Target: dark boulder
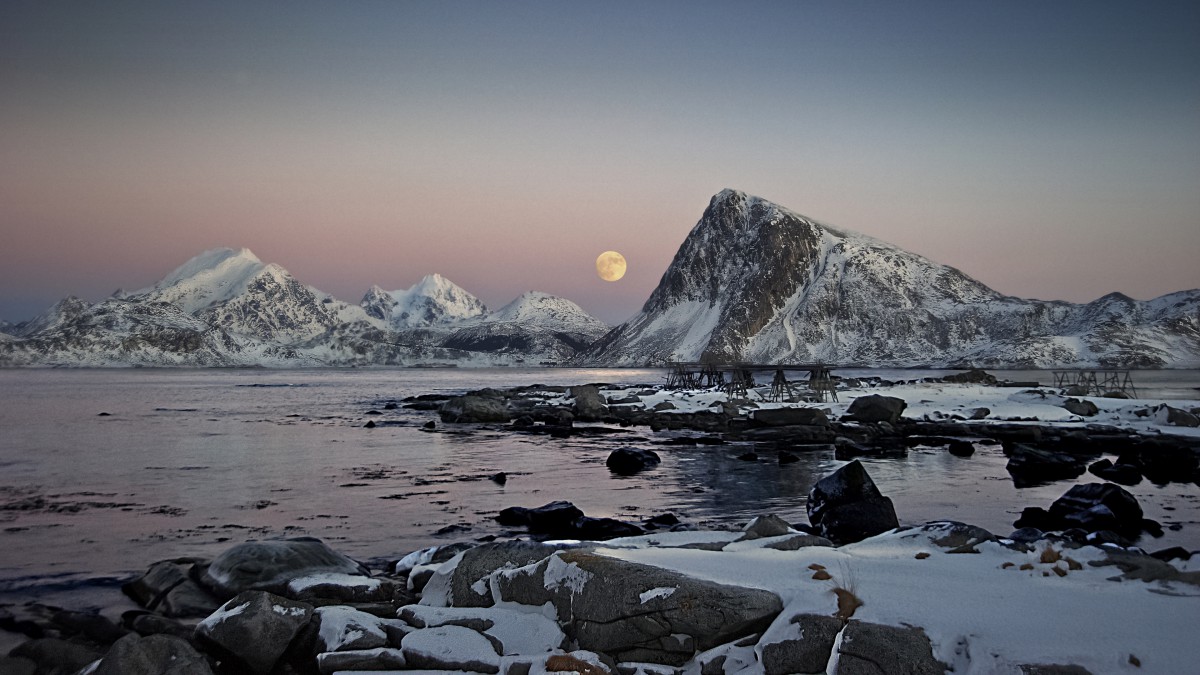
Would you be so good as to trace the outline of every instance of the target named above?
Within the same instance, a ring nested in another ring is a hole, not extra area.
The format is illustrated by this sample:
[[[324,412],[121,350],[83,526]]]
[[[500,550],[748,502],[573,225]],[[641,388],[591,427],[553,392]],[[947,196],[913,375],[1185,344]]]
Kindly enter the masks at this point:
[[[1041,507],[1026,507],[1022,512],[1021,516],[1012,524],[1021,530],[1028,530],[1032,529],[1041,532],[1063,529],[1061,521],[1057,518]]]
[[[1141,469],[1137,466],[1132,464],[1115,464],[1107,459],[1102,459],[1095,462],[1088,467],[1088,472],[1107,481],[1130,486],[1140,483],[1142,479]]]
[[[1049,510],[1050,515],[1068,527],[1077,527],[1088,532],[1110,530],[1130,539],[1135,538],[1141,533],[1143,515],[1142,510],[1136,499],[1124,489],[1111,483],[1093,483],[1074,486],[1052,504]]]
[[[232,547],[216,558],[201,576],[201,582],[221,598],[228,598],[247,590],[267,590],[283,592],[288,581],[298,577],[325,572],[369,576],[369,572],[358,563],[329,547],[320,540],[308,536],[277,541],[249,542]]]
[[[996,377],[981,369],[973,368],[963,372],[946,376],[942,378],[944,382],[953,383],[962,383],[995,385],[998,381]]]
[[[897,423],[908,404],[903,399],[879,395],[868,395],[856,399],[852,401],[843,420],[866,422],[880,422]]]
[[[751,420],[757,425],[773,427],[798,425],[803,426],[817,426],[828,427],[830,423],[824,411],[818,408],[798,407],[786,407],[784,408],[762,409],[754,411],[751,416]]]
[[[643,529],[636,525],[610,518],[599,518],[583,516],[572,523],[572,529],[569,533],[573,538],[594,541],[600,541],[623,537],[639,536],[645,533]]]
[[[880,493],[860,462],[853,461],[817,482],[810,492],[807,504],[808,518],[820,535],[839,544],[852,543],[897,527],[898,521],[892,501]]]
[[[1095,416],[1099,411],[1097,407],[1092,401],[1084,399],[1068,398],[1062,402],[1061,407],[1065,409],[1072,414],[1087,417]]]
[[[555,501],[533,509],[522,507],[511,507],[501,510],[496,519],[499,524],[507,526],[525,526],[532,532],[555,534],[570,531],[575,520],[584,516],[583,512],[571,503],[567,501]]]
[[[629,476],[658,465],[661,461],[659,455],[653,451],[629,447],[622,447],[613,451],[606,460],[606,465],[612,473],[624,476]]]
[[[264,675],[271,672],[284,657],[294,640],[309,623],[313,614],[313,606],[261,591],[248,591],[233,598],[196,627],[196,638],[207,649],[242,666],[253,673]]]
[[[168,635],[155,635],[147,637],[129,635],[115,643],[109,651],[89,675],[212,675],[212,670],[205,658],[186,640]]]
[[[952,455],[958,457],[969,457],[973,455],[975,451],[974,445],[969,441],[957,440],[951,440],[947,447],[947,451]]]
[[[1075,478],[1083,474],[1086,468],[1085,463],[1080,459],[1069,454],[1051,451],[1017,443],[1006,447],[1005,452],[1010,457],[1006,467],[1016,487],[1021,488],[1059,480]]]
[[[1187,447],[1168,444],[1146,444],[1139,455],[1144,476],[1155,485],[1164,485],[1172,482],[1187,483],[1194,479],[1200,460],[1195,452]]]

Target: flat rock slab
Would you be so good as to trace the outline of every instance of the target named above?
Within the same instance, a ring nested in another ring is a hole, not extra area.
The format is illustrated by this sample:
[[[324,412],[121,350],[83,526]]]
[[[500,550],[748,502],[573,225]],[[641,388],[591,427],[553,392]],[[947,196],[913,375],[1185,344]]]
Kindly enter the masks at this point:
[[[463,670],[484,673],[499,673],[500,656],[490,641],[478,632],[465,627],[446,625],[417,630],[405,636],[400,646],[409,668],[437,670]]]
[[[774,593],[698,580],[670,570],[616,559],[581,550],[559,552],[542,561],[516,570],[496,572],[491,584],[498,600],[539,607],[550,601],[566,634],[582,649],[609,654],[618,660],[680,665],[690,659],[696,651],[711,648],[765,628],[783,608],[779,597]]]

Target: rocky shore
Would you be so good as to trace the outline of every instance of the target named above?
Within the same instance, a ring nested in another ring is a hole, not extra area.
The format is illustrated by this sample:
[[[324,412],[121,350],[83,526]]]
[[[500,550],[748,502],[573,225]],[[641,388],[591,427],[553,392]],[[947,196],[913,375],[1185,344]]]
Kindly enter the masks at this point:
[[[157,561],[122,589],[140,608],[114,616],[31,603],[0,608],[0,630],[23,640],[0,660],[0,673],[43,675],[117,673],[328,675],[343,672],[603,673],[715,675],[725,673],[1187,673],[1200,659],[1193,631],[1200,614],[1200,556],[1184,547],[1151,551],[1133,545],[1161,531],[1122,484],[1200,484],[1200,438],[1192,409],[1117,399],[1092,399],[1041,389],[1001,389],[985,381],[949,383],[937,400],[903,397],[905,386],[863,389],[841,403],[730,401],[718,392],[584,386],[482,390],[459,397],[421,397],[402,404],[439,415],[424,428],[432,434],[476,424],[513,433],[587,437],[630,425],[687,432],[669,436],[671,444],[751,444],[746,461],[787,461],[800,452],[830,452],[849,462],[811,486],[805,523],[764,514],[736,530],[699,530],[667,513],[638,522],[591,517],[567,501],[515,505],[496,514],[496,524],[522,534],[511,540],[464,541],[408,552],[401,549],[386,568],[371,569],[313,538],[244,542],[212,558]],[[1102,481],[1070,486],[1054,502],[1027,507],[1010,532],[997,533],[951,520],[907,527],[857,458],[901,457],[913,447],[935,447],[962,458],[983,444],[1002,445],[1014,483],[1045,483],[1091,474]],[[606,466],[617,476],[655,470],[660,458],[649,448],[614,449]]]

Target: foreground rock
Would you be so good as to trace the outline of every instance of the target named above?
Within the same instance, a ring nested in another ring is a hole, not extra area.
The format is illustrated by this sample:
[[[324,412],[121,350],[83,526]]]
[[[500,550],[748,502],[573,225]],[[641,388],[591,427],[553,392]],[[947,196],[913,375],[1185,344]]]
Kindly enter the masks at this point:
[[[620,561],[584,551],[559,552],[536,564],[495,574],[491,579],[498,600],[536,607],[551,604],[568,637],[583,649],[606,653],[621,661],[641,661],[679,665],[691,658],[695,652],[763,630],[783,608],[779,597],[769,592],[702,581],[660,568]]]
[[[273,670],[287,652],[294,639],[309,622],[313,613],[313,606],[260,591],[247,591],[233,598],[197,626],[196,639],[214,652],[239,664],[254,673],[265,675]]]
[[[369,577],[369,571],[358,563],[332,549],[318,539],[302,537],[280,541],[249,542],[235,546],[219,556],[209,565],[201,577],[202,584],[220,597],[228,598],[247,590],[265,590],[282,593],[289,582],[297,578],[317,574],[339,574]]]
[[[810,521],[819,534],[838,544],[852,543],[897,527],[898,521],[892,501],[881,494],[860,462],[855,460],[817,482],[810,492],[807,507]]]

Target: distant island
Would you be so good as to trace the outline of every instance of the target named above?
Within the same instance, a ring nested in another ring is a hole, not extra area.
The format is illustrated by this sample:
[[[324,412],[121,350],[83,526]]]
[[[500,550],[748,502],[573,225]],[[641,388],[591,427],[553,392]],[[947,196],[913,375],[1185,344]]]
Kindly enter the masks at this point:
[[[313,367],[457,365],[467,367],[514,365],[658,366],[673,361],[822,362],[844,366],[889,367],[1075,367],[1200,368],[1200,290],[1186,290],[1142,302],[1114,292],[1087,304],[1021,299],[1001,294],[957,270],[870,237],[818,223],[768,201],[728,189],[714,197],[639,313],[613,329],[567,299],[529,291],[495,312],[450,280],[433,273],[409,289],[387,291],[375,285],[356,306],[298,281],[280,265],[263,263],[247,249],[215,249],[196,256],[150,288],[117,294],[95,305],[70,296],[31,321],[0,325],[0,366],[62,366]]]

